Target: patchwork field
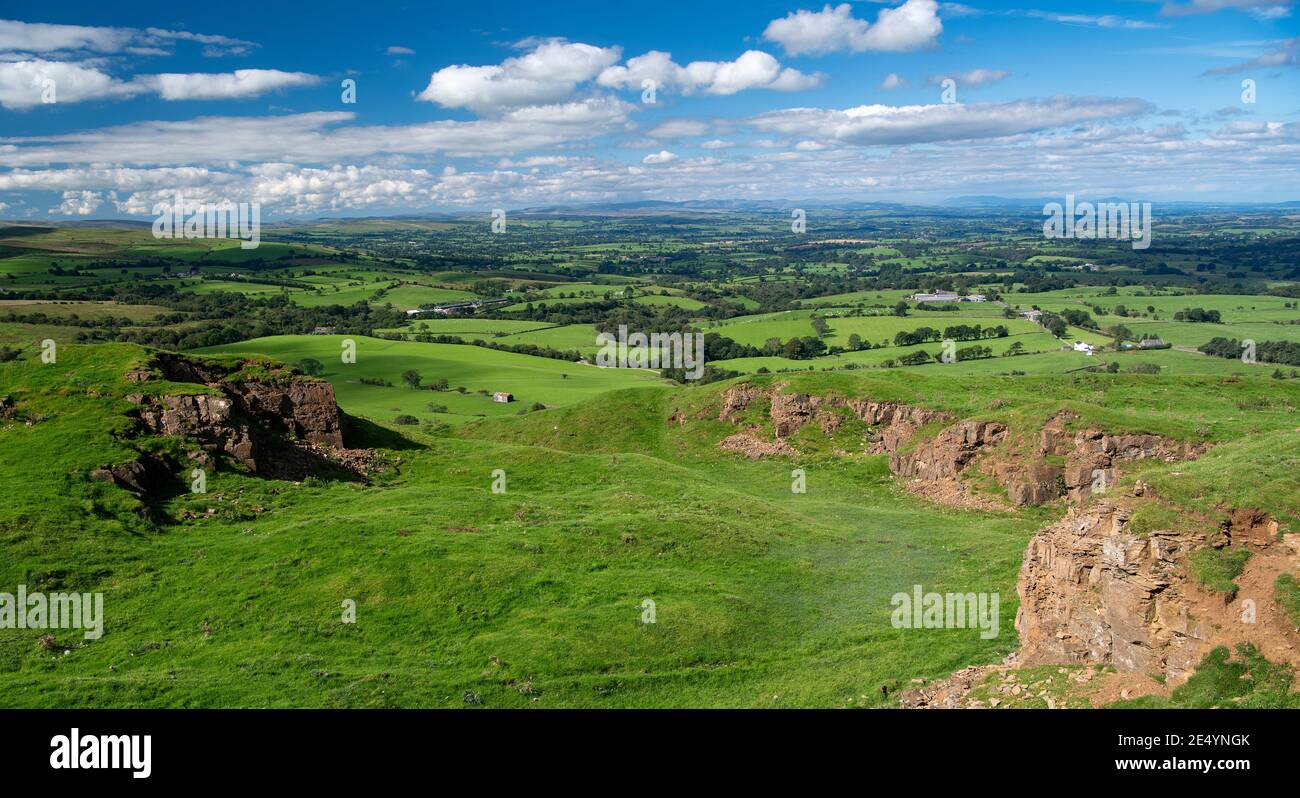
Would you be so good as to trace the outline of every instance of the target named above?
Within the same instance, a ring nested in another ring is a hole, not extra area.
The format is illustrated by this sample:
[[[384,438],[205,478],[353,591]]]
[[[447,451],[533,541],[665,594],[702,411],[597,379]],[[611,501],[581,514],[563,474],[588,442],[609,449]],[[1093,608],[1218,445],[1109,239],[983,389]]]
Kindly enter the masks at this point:
[[[514,415],[536,403],[557,407],[589,399],[606,391],[661,382],[657,372],[612,369],[493,350],[469,345],[434,344],[356,337],[356,363],[341,363],[343,336],[324,335],[318,336],[276,336],[201,350],[205,354],[260,354],[290,363],[313,357],[323,364],[322,376],[334,385],[340,406],[348,413],[386,423],[401,415],[458,424],[473,417]],[[448,391],[414,390],[403,383],[402,374],[409,369],[420,373],[425,387],[444,377],[449,383]],[[514,393],[515,402],[507,404],[492,401],[491,394],[502,391]],[[363,384],[362,379],[391,381],[392,387]],[[447,410],[430,410],[430,405],[443,406]]]

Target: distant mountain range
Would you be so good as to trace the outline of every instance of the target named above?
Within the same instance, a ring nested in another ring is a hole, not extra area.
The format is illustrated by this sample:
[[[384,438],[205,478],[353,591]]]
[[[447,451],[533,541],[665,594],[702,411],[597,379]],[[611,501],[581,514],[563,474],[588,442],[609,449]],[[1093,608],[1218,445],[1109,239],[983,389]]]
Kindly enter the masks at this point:
[[[557,217],[644,217],[667,216],[687,218],[729,213],[787,213],[796,208],[847,212],[858,211],[890,212],[921,211],[931,213],[947,210],[994,210],[1031,209],[1036,212],[1049,202],[1064,203],[1064,196],[1022,198],[993,195],[965,195],[946,199],[936,203],[921,203],[846,201],[812,202],[789,199],[757,200],[734,199],[675,201],[648,200],[617,202],[550,205],[506,210],[510,216],[538,218]],[[1277,210],[1300,208],[1300,200],[1271,203],[1223,203],[1196,201],[1145,200],[1128,197],[1096,197],[1077,195],[1076,201],[1124,203],[1150,201],[1156,209],[1174,207],[1184,210],[1228,210],[1232,209]],[[482,215],[486,212],[480,209],[471,211],[448,211],[365,216],[265,221],[263,227],[294,226],[315,222],[383,220],[406,221],[454,221]],[[7,223],[61,227],[101,227],[135,228],[151,226],[151,221],[124,219],[78,220],[7,220]]]

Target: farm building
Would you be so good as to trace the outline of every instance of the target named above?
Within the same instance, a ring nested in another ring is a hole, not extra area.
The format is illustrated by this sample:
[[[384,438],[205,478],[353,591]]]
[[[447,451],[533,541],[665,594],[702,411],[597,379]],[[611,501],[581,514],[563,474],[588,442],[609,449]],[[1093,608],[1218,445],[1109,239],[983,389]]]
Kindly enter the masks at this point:
[[[493,398],[493,402],[504,403],[515,401],[512,393],[502,391],[494,393]]]
[[[937,292],[935,293],[917,293],[912,295],[912,299],[917,302],[958,302],[960,298],[957,294],[949,292]]]

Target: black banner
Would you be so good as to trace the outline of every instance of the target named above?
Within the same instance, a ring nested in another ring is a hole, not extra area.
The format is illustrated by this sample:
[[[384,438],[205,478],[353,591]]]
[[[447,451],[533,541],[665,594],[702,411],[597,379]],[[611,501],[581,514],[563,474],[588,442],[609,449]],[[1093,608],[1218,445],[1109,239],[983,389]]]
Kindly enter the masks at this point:
[[[1285,711],[900,711],[531,711],[151,710],[147,711],[3,711],[0,716],[8,730],[0,758],[4,774],[29,778],[54,789],[65,783],[113,782],[130,787],[158,784],[336,784],[341,780],[428,776],[430,772],[477,774],[491,782],[523,776],[535,767],[579,773],[628,768],[641,780],[680,779],[686,766],[734,774],[741,767],[752,776],[772,772],[808,778],[853,773],[856,779],[892,773],[1028,778],[1041,777],[1063,786],[1081,779],[1212,779],[1258,775],[1280,777],[1294,761],[1294,715]]]

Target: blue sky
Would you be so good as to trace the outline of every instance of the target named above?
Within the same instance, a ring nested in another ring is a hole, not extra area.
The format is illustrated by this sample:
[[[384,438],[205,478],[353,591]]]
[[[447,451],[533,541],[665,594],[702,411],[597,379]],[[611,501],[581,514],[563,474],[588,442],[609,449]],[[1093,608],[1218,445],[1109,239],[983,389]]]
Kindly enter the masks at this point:
[[[1070,193],[1162,200],[1274,201],[1300,199],[1300,71],[1296,0],[1204,0],[1007,3],[710,1],[623,4],[575,2],[225,4],[66,3],[0,9],[0,218],[150,218],[153,204],[180,192],[192,200],[260,201],[267,217],[362,215],[630,200],[765,199],[935,202],[958,195],[1059,196]],[[343,81],[355,81],[355,102],[345,102]]]

